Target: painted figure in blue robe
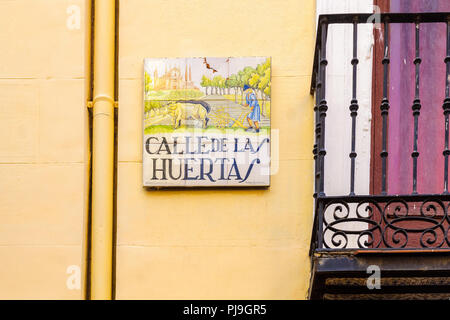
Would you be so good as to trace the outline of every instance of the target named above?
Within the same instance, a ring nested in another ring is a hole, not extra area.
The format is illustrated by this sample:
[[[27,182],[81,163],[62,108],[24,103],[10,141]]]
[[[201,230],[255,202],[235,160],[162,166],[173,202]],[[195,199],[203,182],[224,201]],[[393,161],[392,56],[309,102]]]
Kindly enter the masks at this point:
[[[259,132],[259,123],[261,119],[261,112],[259,103],[256,94],[253,89],[249,86],[248,85],[244,85],[243,91],[244,89],[245,97],[246,101],[245,106],[251,108],[251,112],[247,115],[247,119],[249,126],[250,127],[246,129],[246,131],[250,131],[255,130],[255,132]]]

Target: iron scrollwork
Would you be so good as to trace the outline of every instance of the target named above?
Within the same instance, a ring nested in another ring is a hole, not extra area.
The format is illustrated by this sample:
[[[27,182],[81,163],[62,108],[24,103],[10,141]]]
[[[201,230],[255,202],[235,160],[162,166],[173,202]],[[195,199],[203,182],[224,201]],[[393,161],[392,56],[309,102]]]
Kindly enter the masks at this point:
[[[432,198],[415,198],[411,196],[407,199],[386,196],[381,198],[375,196],[362,199],[352,197],[332,198],[323,198],[318,200],[323,202],[322,210],[319,214],[323,227],[320,235],[323,248],[328,249],[361,249],[384,248],[400,249],[404,248],[437,249],[450,247],[450,219],[449,215],[450,207],[450,199],[439,196]]]

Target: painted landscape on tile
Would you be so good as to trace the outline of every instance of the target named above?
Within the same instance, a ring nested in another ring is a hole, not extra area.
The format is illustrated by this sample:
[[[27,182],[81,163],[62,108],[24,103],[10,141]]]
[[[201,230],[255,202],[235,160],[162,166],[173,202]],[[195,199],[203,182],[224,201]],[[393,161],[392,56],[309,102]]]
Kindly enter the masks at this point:
[[[165,58],[144,60],[143,165],[143,179],[145,187],[224,186],[268,186],[270,182],[270,131],[271,93],[271,59],[267,57],[203,57],[201,58]]]

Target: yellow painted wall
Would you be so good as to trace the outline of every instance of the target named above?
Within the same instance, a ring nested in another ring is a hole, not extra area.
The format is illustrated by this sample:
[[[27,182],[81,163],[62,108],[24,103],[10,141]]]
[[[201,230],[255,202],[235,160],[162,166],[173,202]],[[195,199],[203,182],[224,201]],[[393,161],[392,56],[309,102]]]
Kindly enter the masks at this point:
[[[121,0],[120,4],[119,51],[119,104],[117,218],[117,258],[116,297],[120,299],[138,298],[165,299],[299,299],[307,297],[310,263],[308,254],[312,220],[313,165],[312,158],[313,134],[313,102],[309,92],[314,49],[315,7],[313,0],[151,0]],[[148,57],[182,57],[188,56],[272,56],[272,129],[279,129],[279,171],[271,178],[271,187],[266,190],[223,189],[150,191],[142,188],[142,86],[143,58]]]
[[[1,0],[0,5],[0,253],[0,299],[78,299],[82,297],[81,290],[69,290],[66,285],[67,278],[66,269],[72,265],[82,266],[83,220],[85,204],[85,159],[86,155],[85,90],[85,0],[23,0],[7,1]],[[71,30],[67,26],[67,7],[77,5],[81,14],[80,28]]]

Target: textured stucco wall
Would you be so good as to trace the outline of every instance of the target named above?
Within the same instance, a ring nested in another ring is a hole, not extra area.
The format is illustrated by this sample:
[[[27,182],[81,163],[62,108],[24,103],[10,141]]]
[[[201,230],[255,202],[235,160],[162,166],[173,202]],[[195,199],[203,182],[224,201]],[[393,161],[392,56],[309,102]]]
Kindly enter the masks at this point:
[[[0,6],[0,211],[0,299],[39,299],[43,298],[78,299],[82,297],[81,290],[69,290],[66,286],[67,277],[66,270],[69,265],[82,266],[83,220],[85,204],[85,163],[86,135],[84,94],[85,90],[84,72],[85,64],[85,0],[27,0],[5,1],[1,0]],[[81,19],[79,28],[71,29],[67,27],[68,14],[66,9],[72,5],[79,7]]]
[[[306,298],[309,285],[310,263],[308,254],[312,222],[313,163],[312,158],[313,134],[313,100],[309,93],[315,37],[315,0],[277,0],[252,1],[246,0],[171,0],[127,0],[120,3],[119,88],[119,141],[117,233],[117,298],[198,298],[291,299]],[[181,57],[185,56],[272,56],[272,128],[279,130],[279,171],[272,176],[270,189],[264,190],[195,190],[149,191],[141,187],[142,159],[142,86],[143,58],[148,57]]]

